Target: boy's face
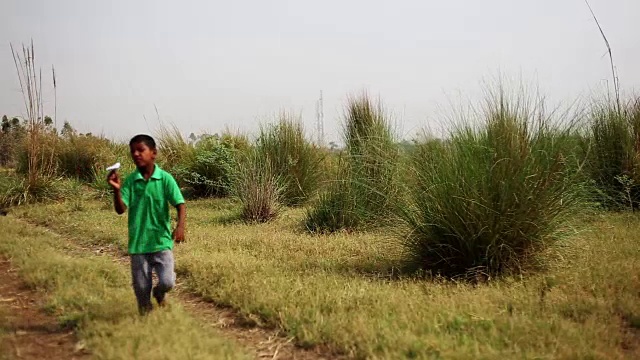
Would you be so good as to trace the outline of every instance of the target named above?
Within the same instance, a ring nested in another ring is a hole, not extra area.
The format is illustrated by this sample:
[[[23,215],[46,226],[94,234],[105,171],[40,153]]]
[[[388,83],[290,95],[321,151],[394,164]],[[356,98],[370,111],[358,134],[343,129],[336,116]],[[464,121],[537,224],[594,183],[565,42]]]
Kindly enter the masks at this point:
[[[142,142],[131,144],[130,149],[132,159],[138,168],[145,167],[149,165],[154,163],[157,153],[157,149],[150,149],[146,144]]]

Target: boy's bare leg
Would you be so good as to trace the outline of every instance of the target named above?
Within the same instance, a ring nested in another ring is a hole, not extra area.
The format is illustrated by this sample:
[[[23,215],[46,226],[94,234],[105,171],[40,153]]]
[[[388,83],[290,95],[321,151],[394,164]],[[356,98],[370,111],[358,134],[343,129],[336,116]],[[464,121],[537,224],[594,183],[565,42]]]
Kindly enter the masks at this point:
[[[153,289],[153,295],[160,306],[165,305],[165,295],[174,287],[176,276],[174,270],[174,262],[173,255],[171,250],[167,250],[159,252],[149,254],[151,258],[150,260],[152,268],[154,269],[158,278],[158,284]]]
[[[150,258],[149,254],[135,254],[131,256],[131,264],[132,282],[137,301],[140,314],[143,315],[151,311],[153,307],[151,302],[152,280],[152,268],[150,262]]]

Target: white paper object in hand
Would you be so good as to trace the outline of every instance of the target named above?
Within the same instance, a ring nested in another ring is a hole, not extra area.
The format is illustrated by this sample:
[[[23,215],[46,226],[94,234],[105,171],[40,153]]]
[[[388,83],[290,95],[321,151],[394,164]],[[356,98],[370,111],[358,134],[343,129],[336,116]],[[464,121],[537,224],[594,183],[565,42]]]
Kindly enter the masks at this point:
[[[119,169],[121,164],[118,162],[113,165],[106,168],[108,169],[105,170],[110,171]]]

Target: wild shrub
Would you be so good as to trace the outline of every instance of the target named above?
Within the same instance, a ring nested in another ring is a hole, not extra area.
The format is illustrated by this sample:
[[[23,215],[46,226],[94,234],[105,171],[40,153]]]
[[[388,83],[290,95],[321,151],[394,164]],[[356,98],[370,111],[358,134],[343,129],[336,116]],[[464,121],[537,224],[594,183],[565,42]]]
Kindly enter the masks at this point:
[[[231,189],[233,172],[236,168],[238,156],[249,147],[248,139],[240,134],[233,134],[226,132],[221,135],[215,134],[204,134],[197,136],[192,133],[188,141],[183,138],[178,128],[174,126],[170,128],[162,127],[159,136],[159,161],[165,169],[173,174],[178,182],[191,197],[223,197],[228,195]]]
[[[236,157],[235,150],[230,143],[223,142],[216,134],[202,139],[194,146],[193,156],[188,163],[178,165],[174,167],[174,171],[177,177],[183,181],[191,190],[192,196],[199,197],[223,197],[229,194],[232,178],[232,173],[236,167]]]

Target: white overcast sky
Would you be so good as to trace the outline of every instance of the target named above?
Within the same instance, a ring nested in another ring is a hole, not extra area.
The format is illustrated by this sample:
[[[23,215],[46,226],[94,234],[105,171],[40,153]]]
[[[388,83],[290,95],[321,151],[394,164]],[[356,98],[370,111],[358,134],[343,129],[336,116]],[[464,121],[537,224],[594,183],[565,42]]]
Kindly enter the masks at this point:
[[[162,120],[177,124],[184,134],[222,131],[226,127],[250,132],[282,109],[301,113],[308,133],[315,133],[315,101],[324,90],[326,141],[337,140],[340,119],[347,96],[365,90],[375,97],[380,97],[399,122],[403,137],[409,138],[439,117],[438,108],[449,104],[460,93],[475,99],[482,81],[501,75],[529,79],[553,99],[571,101],[602,88],[611,73],[604,43],[583,0],[340,0],[307,1],[303,0],[170,1],[2,0],[0,4],[0,114],[24,114],[24,109],[9,44],[35,43],[37,61],[46,73],[45,82],[50,83],[49,67],[55,65],[58,83],[58,123],[67,120],[82,132],[89,131],[124,141],[136,133],[157,130],[156,105]],[[633,91],[640,83],[640,0],[590,0],[611,43],[623,90]],[[48,86],[44,94],[52,114],[53,93]]]

